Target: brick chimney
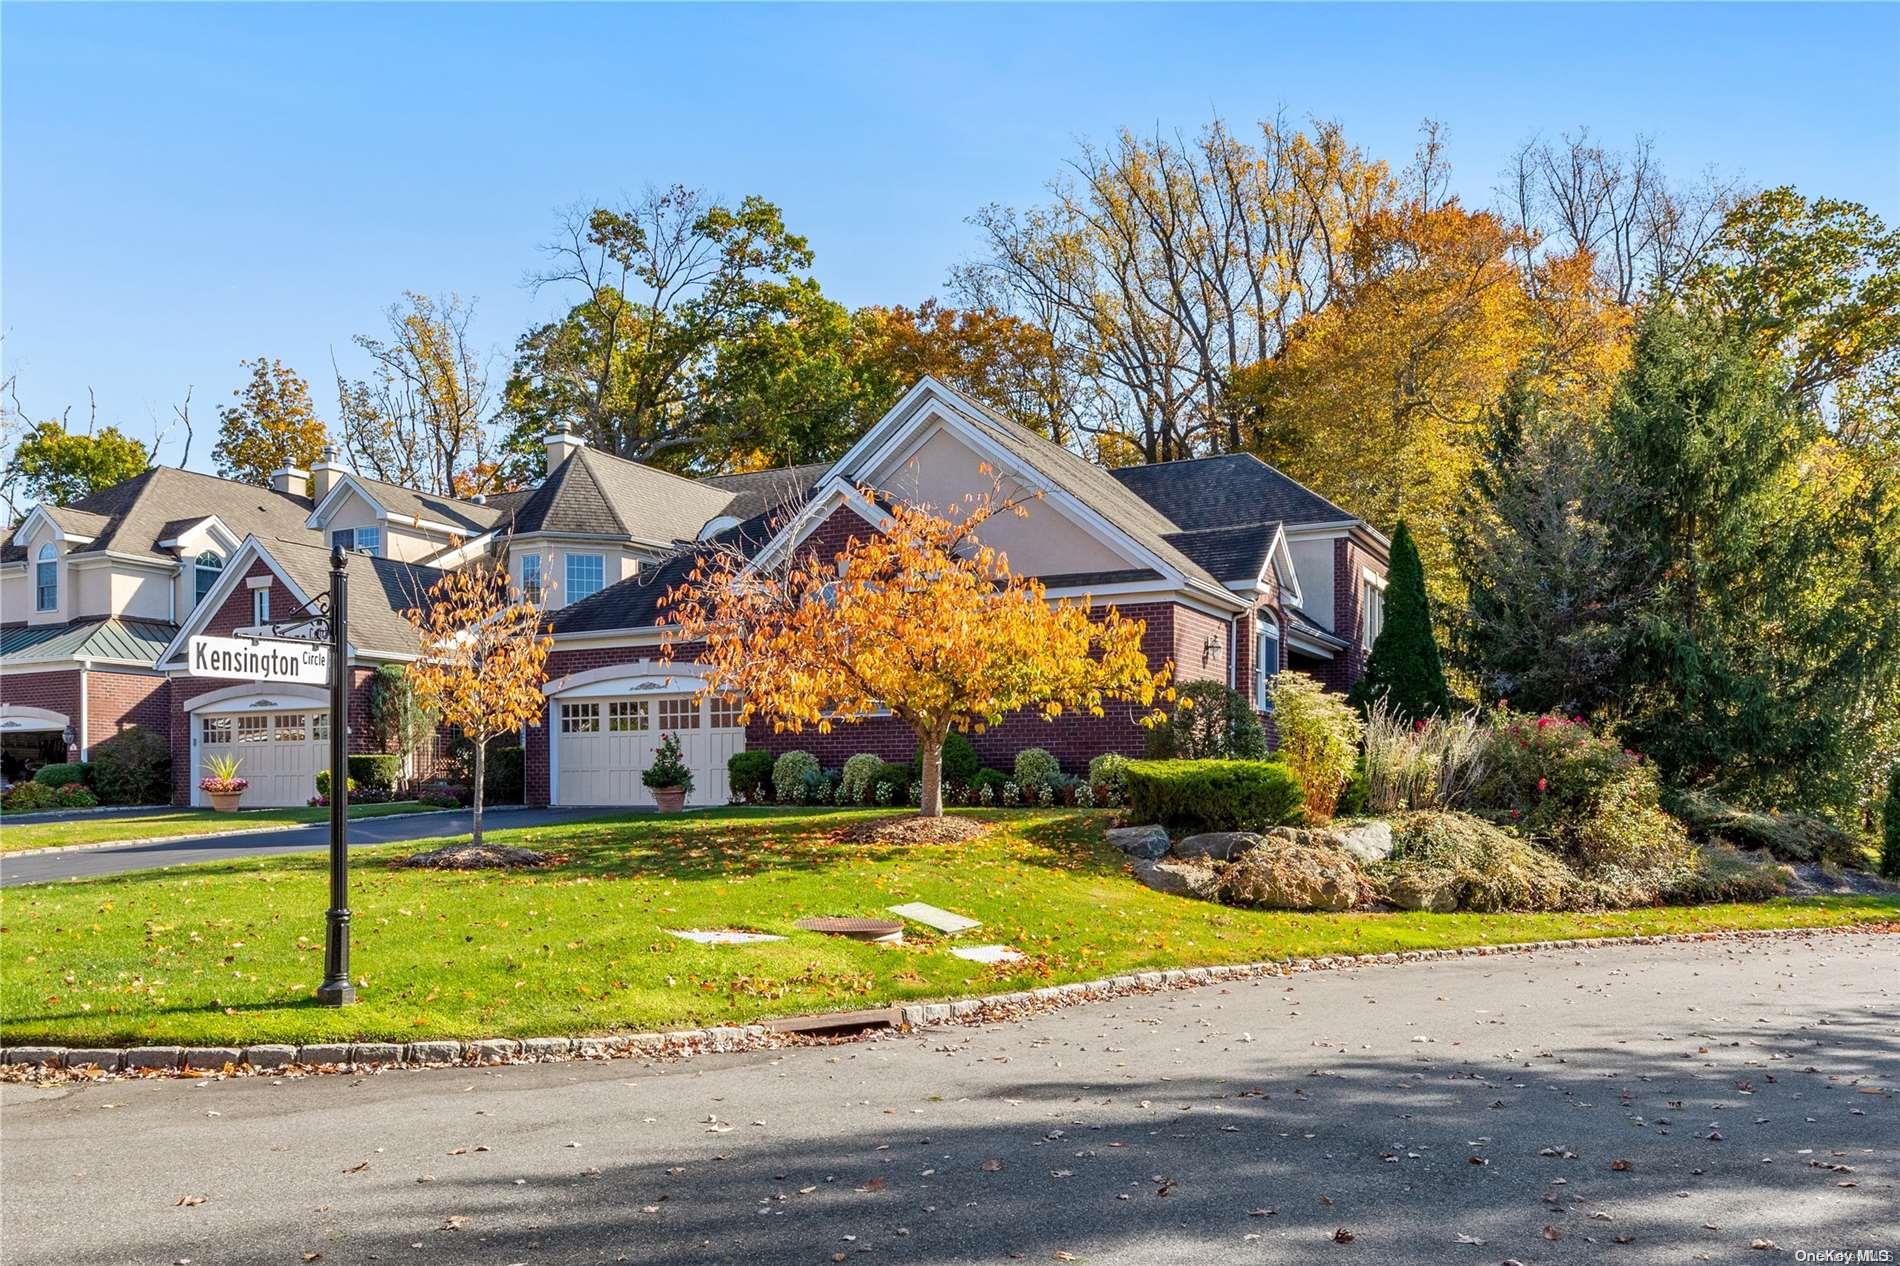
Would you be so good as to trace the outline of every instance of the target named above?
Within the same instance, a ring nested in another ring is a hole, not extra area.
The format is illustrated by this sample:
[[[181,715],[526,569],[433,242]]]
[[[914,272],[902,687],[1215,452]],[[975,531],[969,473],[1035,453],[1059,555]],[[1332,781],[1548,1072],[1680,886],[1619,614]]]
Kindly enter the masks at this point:
[[[550,474],[571,456],[586,446],[586,440],[572,430],[570,421],[564,419],[559,430],[551,432],[544,436],[547,470]]]
[[[333,446],[327,446],[322,450],[320,463],[311,470],[309,479],[310,495],[313,501],[321,502],[339,482],[346,469],[337,462],[337,452]]]
[[[270,473],[270,486],[275,491],[295,496],[303,495],[308,485],[310,473],[303,469],[288,464]]]

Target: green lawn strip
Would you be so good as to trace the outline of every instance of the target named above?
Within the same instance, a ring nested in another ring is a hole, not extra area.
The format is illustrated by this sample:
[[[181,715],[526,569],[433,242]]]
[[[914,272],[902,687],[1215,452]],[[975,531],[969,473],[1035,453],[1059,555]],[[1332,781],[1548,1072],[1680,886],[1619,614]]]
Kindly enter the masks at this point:
[[[60,821],[12,823],[0,816],[0,854],[31,849],[127,840],[143,840],[328,822],[329,809],[321,807],[293,807],[225,813],[202,809],[157,809],[142,814],[87,816]],[[415,801],[351,805],[351,819],[379,817],[416,812],[429,808]]]
[[[562,863],[550,871],[446,873],[395,869],[390,861],[434,844],[422,841],[353,853],[354,970],[361,983],[359,1004],[341,1011],[317,1006],[311,994],[321,975],[326,874],[321,854],[238,861],[7,890],[0,925],[0,1037],[8,1044],[207,1044],[597,1033],[751,1021],[766,1016],[980,994],[1175,966],[1579,937],[1838,925],[1900,918],[1900,904],[1877,898],[1837,898],[1581,915],[1311,915],[1246,911],[1157,894],[1135,884],[1101,836],[1101,814],[982,814],[998,827],[987,838],[962,845],[900,848],[841,844],[836,831],[866,813],[733,809],[679,818],[638,817],[493,832],[493,840],[555,851]],[[985,926],[953,942],[911,925],[903,947],[866,945],[793,930],[793,920],[812,914],[873,914],[915,899],[980,918]],[[783,943],[702,947],[664,934],[664,928],[752,928],[788,935]],[[1008,943],[1032,956],[1027,964],[985,969],[950,955],[952,943]]]

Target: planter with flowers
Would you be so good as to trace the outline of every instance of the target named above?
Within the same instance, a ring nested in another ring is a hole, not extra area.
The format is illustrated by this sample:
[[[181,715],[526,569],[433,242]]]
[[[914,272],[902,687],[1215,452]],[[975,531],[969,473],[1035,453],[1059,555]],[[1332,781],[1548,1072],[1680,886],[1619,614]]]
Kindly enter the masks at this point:
[[[200,781],[198,788],[210,797],[215,810],[219,812],[233,812],[237,810],[242,793],[248,788],[248,780],[238,776],[240,759],[232,756],[215,756],[207,760],[209,775]]]
[[[642,775],[642,781],[653,793],[660,812],[676,812],[683,808],[686,796],[693,788],[693,775],[685,763],[677,735],[669,732],[663,735],[653,763]]]

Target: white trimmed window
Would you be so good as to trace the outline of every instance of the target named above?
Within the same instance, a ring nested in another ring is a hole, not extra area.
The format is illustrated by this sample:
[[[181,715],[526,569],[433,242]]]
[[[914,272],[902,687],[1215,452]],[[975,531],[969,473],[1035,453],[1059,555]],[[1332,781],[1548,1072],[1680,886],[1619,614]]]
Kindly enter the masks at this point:
[[[600,728],[600,708],[597,702],[562,704],[560,710],[561,733],[598,733]]]
[[[688,698],[664,698],[658,701],[660,730],[671,731],[698,729],[700,725],[700,710],[696,699]]]
[[[307,714],[297,713],[280,714],[275,718],[273,736],[275,742],[301,742],[308,739]]]
[[[739,724],[740,705],[736,702],[729,702],[715,695],[711,700],[709,724],[713,727],[733,727]]]
[[[540,554],[526,554],[522,556],[521,581],[524,600],[530,603],[538,604],[542,601],[541,560]]]
[[[270,717],[261,715],[241,715],[236,718],[236,741],[241,744],[250,743],[262,743],[269,742]]]
[[[58,550],[52,543],[48,542],[38,550],[36,569],[36,610],[43,612],[56,610],[58,603]]]
[[[570,603],[577,602],[598,592],[604,587],[604,556],[599,554],[578,554],[570,553],[565,556],[565,601]]]
[[[310,736],[312,741],[325,742],[329,740],[329,721],[327,712],[311,713],[311,729]]]
[[[229,744],[233,738],[233,722],[230,716],[209,716],[201,718],[200,736],[203,743],[212,744]]]
[[[1368,572],[1362,574],[1361,589],[1361,646],[1368,651],[1375,645],[1377,638],[1383,627],[1383,612],[1385,584]]]
[[[221,574],[225,561],[213,551],[204,551],[197,556],[193,564],[194,580],[194,606],[204,601]]]
[[[1256,709],[1264,711],[1270,708],[1269,691],[1273,677],[1280,670],[1280,632],[1277,623],[1269,619],[1259,621],[1256,628],[1253,669],[1254,683],[1253,695]]]
[[[252,624],[258,628],[270,624],[270,592],[268,588],[260,588],[252,590]]]
[[[649,704],[646,700],[610,701],[608,715],[608,728],[610,732],[643,732],[649,730]]]
[[[355,552],[373,555],[380,553],[381,539],[380,527],[358,527],[332,530],[330,538],[333,546],[339,546],[347,552]]]

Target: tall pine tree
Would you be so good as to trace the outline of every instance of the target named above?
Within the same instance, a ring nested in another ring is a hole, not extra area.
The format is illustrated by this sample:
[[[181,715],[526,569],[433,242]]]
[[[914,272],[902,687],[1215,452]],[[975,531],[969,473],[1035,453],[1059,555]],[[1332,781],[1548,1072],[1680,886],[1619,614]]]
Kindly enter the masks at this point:
[[[1363,677],[1353,688],[1351,699],[1362,708],[1382,699],[1401,715],[1416,719],[1434,715],[1449,715],[1452,710],[1438,646],[1433,632],[1423,570],[1418,550],[1405,520],[1399,520],[1391,540],[1383,626],[1374,643]]]

